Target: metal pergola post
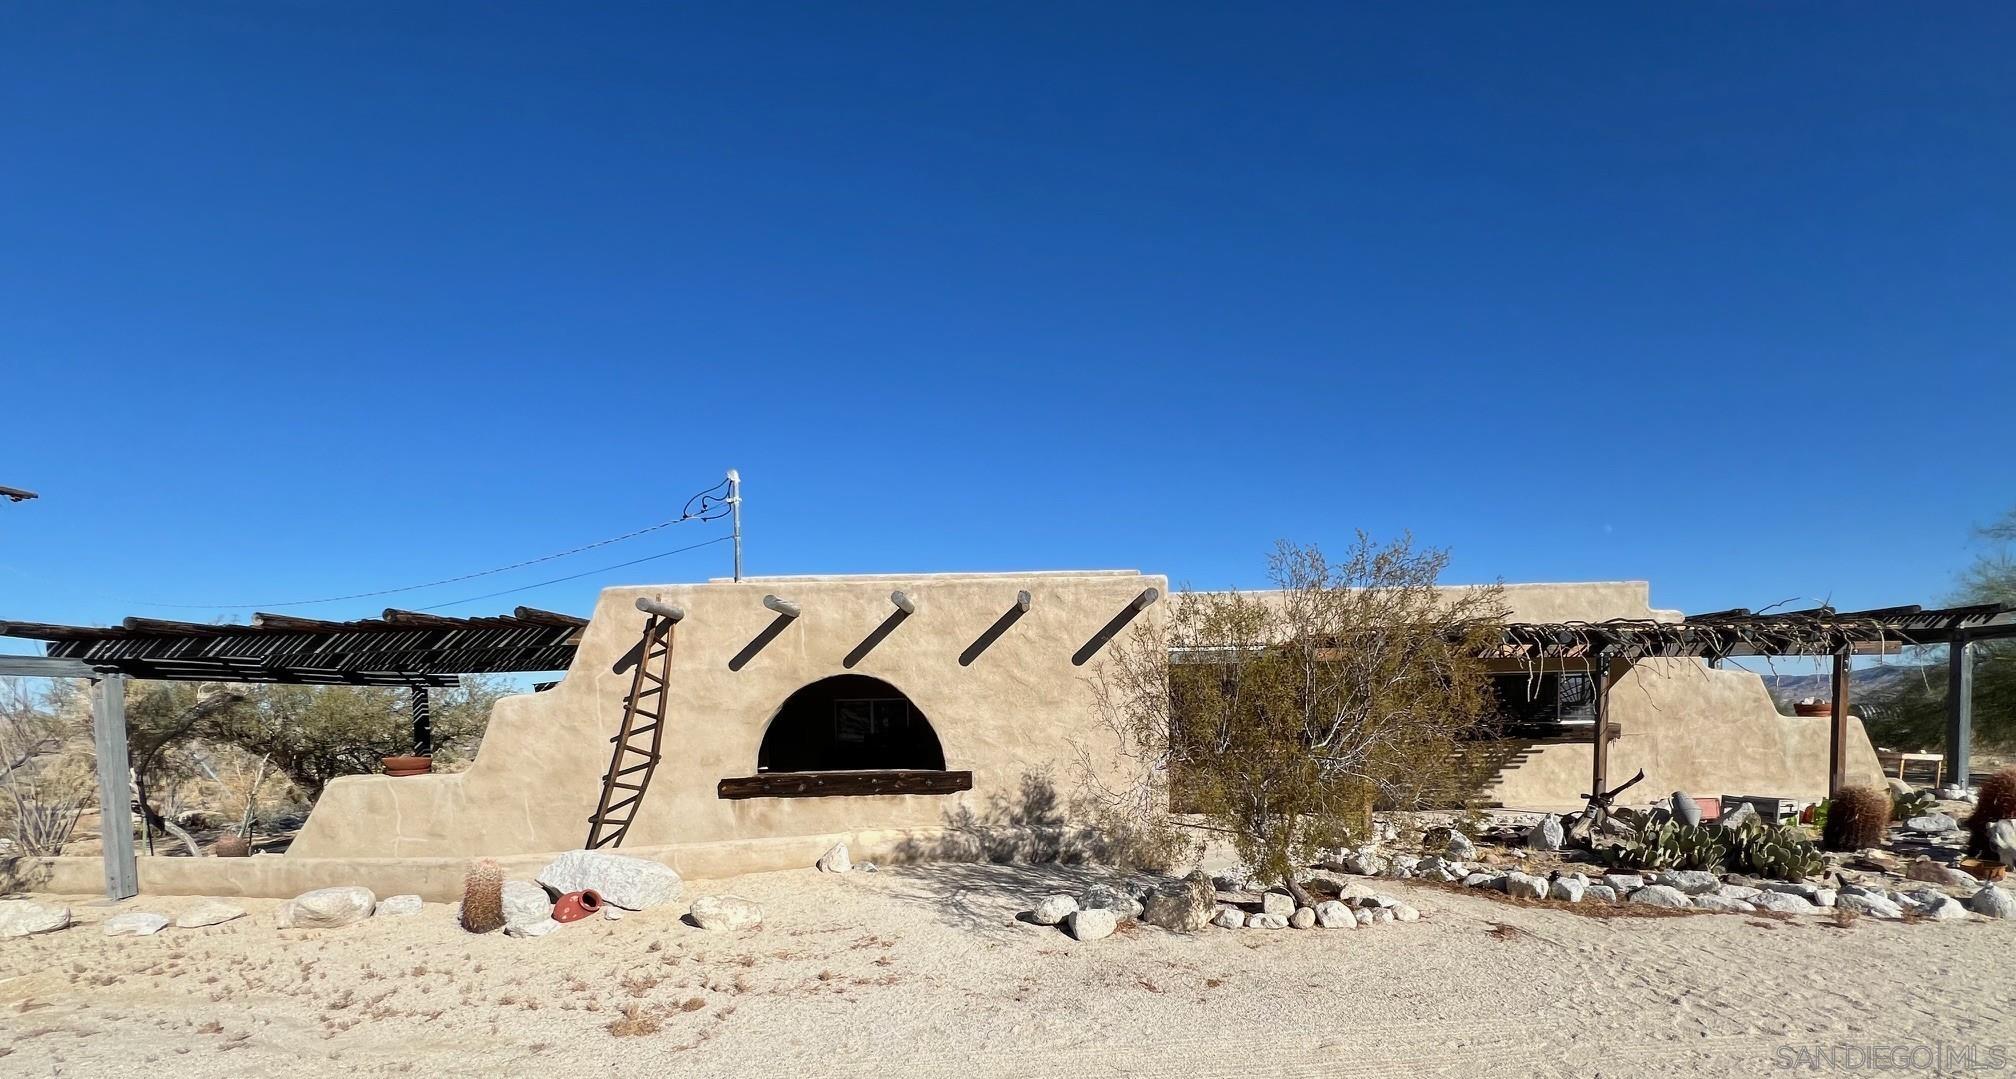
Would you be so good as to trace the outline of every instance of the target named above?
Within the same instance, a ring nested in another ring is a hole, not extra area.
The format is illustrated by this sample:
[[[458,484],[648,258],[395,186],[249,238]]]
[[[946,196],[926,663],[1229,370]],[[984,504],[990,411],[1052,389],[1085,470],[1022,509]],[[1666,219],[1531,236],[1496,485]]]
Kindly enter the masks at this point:
[[[93,679],[90,692],[101,814],[100,829],[107,897],[117,902],[139,894],[133,834],[132,797],[125,713],[126,676],[109,672]]]
[[[1956,633],[1948,645],[1949,670],[1946,707],[1945,772],[1950,783],[1963,788],[1971,782],[1971,755],[1973,672],[1970,651],[1970,637],[1964,633]]]

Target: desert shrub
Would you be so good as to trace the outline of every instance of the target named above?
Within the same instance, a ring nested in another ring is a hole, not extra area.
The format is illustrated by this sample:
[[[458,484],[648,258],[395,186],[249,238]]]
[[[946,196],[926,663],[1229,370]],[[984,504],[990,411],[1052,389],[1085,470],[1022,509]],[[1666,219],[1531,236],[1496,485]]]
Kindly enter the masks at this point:
[[[502,928],[505,923],[502,895],[504,879],[500,865],[492,859],[482,859],[475,864],[465,879],[461,917],[463,929],[475,933],[486,933]]]
[[[1892,808],[1890,796],[1886,790],[1873,787],[1851,786],[1843,789],[1831,798],[1821,843],[1828,850],[1851,851],[1880,846],[1887,834]]]
[[[2009,765],[1988,776],[1980,787],[1977,802],[1968,820],[1971,853],[1977,857],[1993,859],[1996,855],[1988,843],[1988,826],[1999,820],[2016,819],[2016,765]]]

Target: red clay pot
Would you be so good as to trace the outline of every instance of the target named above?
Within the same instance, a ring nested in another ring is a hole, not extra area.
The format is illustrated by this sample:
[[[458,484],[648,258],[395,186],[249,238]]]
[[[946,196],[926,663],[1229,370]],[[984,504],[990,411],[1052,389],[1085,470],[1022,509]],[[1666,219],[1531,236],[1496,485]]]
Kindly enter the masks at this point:
[[[1830,717],[1832,713],[1832,707],[1830,702],[1820,702],[1815,704],[1799,703],[1795,702],[1794,707],[1796,715],[1803,717]]]
[[[381,758],[384,774],[397,777],[426,774],[431,772],[431,756],[398,755]]]
[[[564,923],[579,920],[599,912],[604,904],[598,893],[591,889],[563,894],[554,904],[551,915],[554,921]]]

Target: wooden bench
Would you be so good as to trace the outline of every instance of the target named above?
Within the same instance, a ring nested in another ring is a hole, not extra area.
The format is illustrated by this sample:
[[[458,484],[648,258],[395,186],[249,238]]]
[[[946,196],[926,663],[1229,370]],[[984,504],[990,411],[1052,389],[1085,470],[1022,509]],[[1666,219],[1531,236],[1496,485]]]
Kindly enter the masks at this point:
[[[1887,776],[1892,774],[1899,779],[1905,779],[1906,768],[1911,765],[1931,763],[1934,770],[1933,787],[1943,785],[1944,766],[1945,760],[1943,754],[1886,750],[1878,750],[1877,754],[1883,771]]]

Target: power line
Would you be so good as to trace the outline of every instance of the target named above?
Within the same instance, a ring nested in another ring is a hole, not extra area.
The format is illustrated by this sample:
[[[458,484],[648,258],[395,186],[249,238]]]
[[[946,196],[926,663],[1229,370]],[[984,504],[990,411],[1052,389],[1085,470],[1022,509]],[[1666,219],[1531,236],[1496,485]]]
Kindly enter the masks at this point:
[[[451,606],[521,592],[630,566],[698,549],[733,539],[733,535],[722,535],[699,543],[624,562],[554,579],[486,594],[414,609],[421,612],[432,611]]]
[[[734,508],[727,498],[731,482],[724,479],[721,483],[697,493],[687,500],[680,516],[613,537],[508,565],[414,585],[336,596],[302,600],[223,604],[201,604],[142,602],[142,606],[185,609],[227,609],[250,608],[267,609],[322,604],[410,592],[497,574],[567,557],[621,542],[692,520],[713,521],[729,515]]]

